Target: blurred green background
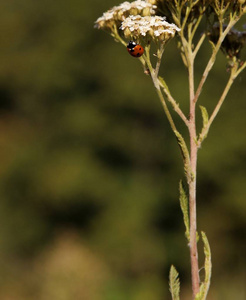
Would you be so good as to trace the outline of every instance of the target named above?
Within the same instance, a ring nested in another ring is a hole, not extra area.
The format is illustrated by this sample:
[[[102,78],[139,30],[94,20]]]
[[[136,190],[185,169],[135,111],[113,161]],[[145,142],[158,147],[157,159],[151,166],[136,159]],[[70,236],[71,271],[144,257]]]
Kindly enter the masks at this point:
[[[144,75],[138,60],[131,57],[123,47],[104,32],[93,29],[94,22],[104,11],[120,3],[112,0],[70,1],[61,0],[57,1],[8,0],[0,2],[1,33],[0,38],[0,177],[0,299],[5,300],[75,300],[157,300],[170,299],[168,288],[168,274],[171,263],[175,265],[180,273],[182,299],[191,299],[190,286],[189,253],[184,234],[184,227],[178,200],[178,182],[183,177],[182,162],[177,145],[148,76]],[[246,165],[245,72],[237,80],[199,153],[198,176],[198,227],[207,233],[211,246],[213,258],[213,273],[211,289],[208,299],[241,300],[246,298],[246,239]],[[188,113],[187,98],[187,80],[175,42],[171,42],[165,53],[161,71],[184,111]],[[205,105],[210,114],[228,77],[225,58],[221,53],[203,92],[200,104]],[[196,65],[198,80],[210,52],[210,46],[204,46]],[[182,123],[175,117],[178,126],[182,132]],[[200,250],[201,267],[204,256]]]

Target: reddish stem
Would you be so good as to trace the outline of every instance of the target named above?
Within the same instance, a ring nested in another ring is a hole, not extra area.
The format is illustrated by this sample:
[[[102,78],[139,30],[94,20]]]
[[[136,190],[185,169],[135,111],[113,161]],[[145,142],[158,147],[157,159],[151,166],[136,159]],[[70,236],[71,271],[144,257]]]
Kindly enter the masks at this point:
[[[195,142],[195,131],[194,124],[195,123],[191,122],[190,127],[190,155],[191,179],[189,183],[189,202],[190,224],[190,245],[189,243],[190,248],[191,270],[192,287],[193,295],[194,300],[196,295],[199,291],[199,285],[200,281],[199,276],[198,253],[197,248],[197,239],[196,235],[197,229],[196,203],[196,178],[197,156],[197,146]]]
[[[198,257],[197,244],[197,239],[196,235],[197,229],[196,201],[196,184],[197,162],[197,156],[198,148],[196,142],[196,133],[195,110],[196,104],[194,92],[194,61],[192,58],[189,63],[189,76],[190,98],[190,115],[189,124],[190,146],[190,174],[188,179],[189,191],[189,202],[190,224],[190,248],[191,270],[192,287],[193,297],[194,300],[196,295],[199,291],[199,286],[200,282],[199,273]]]

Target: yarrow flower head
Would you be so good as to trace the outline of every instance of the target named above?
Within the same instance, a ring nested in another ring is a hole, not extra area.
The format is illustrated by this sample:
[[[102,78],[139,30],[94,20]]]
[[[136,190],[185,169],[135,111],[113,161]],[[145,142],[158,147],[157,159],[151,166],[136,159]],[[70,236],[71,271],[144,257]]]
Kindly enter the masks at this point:
[[[142,37],[146,37],[152,39],[163,42],[163,41],[167,41],[172,38],[173,38],[176,32],[181,30],[174,24],[168,23],[165,19],[165,17],[155,16],[145,16],[143,17],[139,15],[135,16],[131,15],[123,21],[120,29],[124,31],[124,34],[127,39],[131,38],[137,40]]]
[[[156,6],[146,1],[137,0],[130,3],[131,2],[124,2],[118,6],[114,6],[114,7],[106,12],[102,16],[97,19],[95,23],[95,27],[99,29],[112,30],[114,26],[119,26],[122,21],[126,19],[129,15],[139,15],[146,16],[155,14]]]
[[[232,58],[234,57],[238,59],[240,59],[240,54],[242,49],[246,43],[246,31],[240,31],[233,28],[232,28],[227,35],[222,43],[221,48],[222,51],[226,54],[228,58]],[[220,30],[219,24],[215,23],[208,33],[208,34],[209,39],[214,43],[218,43],[217,42],[219,38]],[[225,24],[222,29],[225,30],[226,26]]]

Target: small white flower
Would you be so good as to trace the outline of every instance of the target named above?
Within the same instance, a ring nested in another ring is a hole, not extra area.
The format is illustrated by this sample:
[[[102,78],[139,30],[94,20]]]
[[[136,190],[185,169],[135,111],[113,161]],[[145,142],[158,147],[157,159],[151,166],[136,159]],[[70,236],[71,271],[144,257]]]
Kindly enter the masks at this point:
[[[150,29],[146,26],[141,26],[140,30],[140,34],[143,36],[147,36],[146,35],[149,30]]]
[[[112,24],[116,24],[118,22],[122,21],[130,15],[130,14],[139,15],[143,14],[144,15],[154,14],[157,7],[157,6],[142,0],[138,0],[131,2],[132,3],[126,1],[122,3],[118,6],[114,6],[113,8],[106,12],[100,17],[96,20],[95,25],[96,28],[110,29],[112,26]]]
[[[154,34],[156,37],[160,36],[160,31],[159,30],[155,30],[154,33]]]
[[[113,18],[114,12],[112,11],[107,11],[109,12],[105,12],[103,15],[103,16],[105,20],[109,20],[109,19]]]
[[[152,38],[156,38],[161,41],[166,41],[173,37],[174,37],[175,33],[180,30],[175,24],[171,24],[166,21],[165,17],[155,16],[147,16],[143,17],[139,15],[138,15],[133,16],[131,15],[125,19],[122,23],[120,29],[127,33],[128,36],[129,32],[129,29],[131,33],[132,32],[133,37],[137,39],[140,35],[145,36],[149,34]]]

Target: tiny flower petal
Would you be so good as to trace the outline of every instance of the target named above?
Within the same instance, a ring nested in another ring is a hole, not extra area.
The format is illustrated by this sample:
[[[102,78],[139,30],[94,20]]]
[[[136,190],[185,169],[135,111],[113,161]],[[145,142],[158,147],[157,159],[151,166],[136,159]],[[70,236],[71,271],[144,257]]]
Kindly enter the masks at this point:
[[[175,24],[171,24],[166,21],[165,17],[155,16],[145,16],[143,17],[139,15],[131,15],[125,19],[122,23],[120,29],[125,30],[127,27],[133,33],[133,37],[137,39],[140,35],[144,36],[148,35],[153,38],[156,38],[161,41],[166,41],[173,37],[174,37],[175,33],[180,30]]]
[[[102,16],[97,19],[95,23],[95,27],[101,29],[111,29],[112,25],[121,22],[130,15],[151,15],[155,14],[155,9],[156,11],[157,6],[150,3],[146,1],[138,0],[132,2],[131,3],[127,1],[122,3],[118,6],[114,6],[113,8],[106,12]]]

